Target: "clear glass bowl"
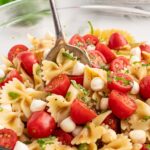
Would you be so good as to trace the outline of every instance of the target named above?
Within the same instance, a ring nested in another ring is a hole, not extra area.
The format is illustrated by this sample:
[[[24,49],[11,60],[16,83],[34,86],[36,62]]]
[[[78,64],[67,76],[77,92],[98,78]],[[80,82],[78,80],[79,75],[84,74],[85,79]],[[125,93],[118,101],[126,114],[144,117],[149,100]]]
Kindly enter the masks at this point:
[[[56,0],[57,5],[59,12],[62,25],[66,38],[68,38],[74,34],[78,33],[82,34],[90,30],[87,21],[91,21],[95,28],[116,28],[126,30],[133,34],[138,41],[150,41],[150,2],[147,0],[116,0],[112,2],[112,0],[74,0]],[[29,33],[35,36],[39,37],[43,35],[48,32],[55,34],[53,22],[52,17],[50,11],[48,0],[20,0],[4,5],[0,7],[0,46],[1,54],[6,54],[12,45],[16,44],[21,43],[29,45],[27,38],[27,34]]]

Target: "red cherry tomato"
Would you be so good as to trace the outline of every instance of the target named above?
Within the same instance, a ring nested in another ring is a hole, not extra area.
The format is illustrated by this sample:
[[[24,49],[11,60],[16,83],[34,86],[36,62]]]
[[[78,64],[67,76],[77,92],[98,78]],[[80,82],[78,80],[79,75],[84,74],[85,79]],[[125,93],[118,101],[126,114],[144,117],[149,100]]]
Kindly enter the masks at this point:
[[[55,122],[54,118],[48,113],[44,111],[39,111],[32,113],[32,114],[28,120],[27,122],[27,126],[28,134],[33,138],[42,138],[50,136],[54,130],[56,125]]]
[[[150,98],[150,76],[147,76],[143,78],[140,82],[140,94],[142,97],[142,98],[146,100],[146,99]]]
[[[99,41],[97,37],[96,36],[89,34],[87,34],[83,36],[83,38],[87,45],[96,45]]]
[[[21,52],[17,57],[20,59],[21,63],[22,66],[29,75],[32,75],[33,73],[33,65],[37,63],[38,63],[38,61],[34,54],[32,52],[28,51],[23,51],[25,52]]]
[[[95,118],[97,115],[94,111],[90,109],[82,102],[76,99],[76,101],[75,99],[71,106],[71,117],[75,123],[79,125],[84,124],[85,124]]]
[[[109,78],[108,80],[107,87],[111,90],[117,90],[121,92],[128,92],[130,91],[132,87],[132,83],[133,81],[131,77],[129,75],[121,73],[113,73],[107,78]]]
[[[110,93],[109,98],[109,107],[112,111],[114,115],[115,115],[119,118],[121,119],[125,119],[131,116],[135,111],[137,107],[134,101],[129,97],[128,96],[127,94],[114,90]]]
[[[125,68],[129,65],[129,60],[126,58],[122,56],[118,57],[111,62],[110,66],[110,70],[115,72],[119,72],[119,71],[124,69]]]
[[[80,48],[81,49],[86,49],[87,46],[84,40],[79,34],[76,34],[70,39],[69,44]]]
[[[115,115],[114,116],[112,112],[111,114],[107,116],[103,122],[103,123],[107,125],[112,129],[118,133],[120,130],[120,121]]]
[[[150,150],[150,148],[148,144],[143,144],[142,148],[139,150]]]
[[[0,146],[7,149],[8,147],[9,150],[13,150],[14,147],[17,141],[18,140],[17,135],[13,130],[4,128],[5,129],[1,129],[0,132]]]
[[[21,52],[26,51],[29,49],[24,45],[18,44],[20,45],[16,45],[11,48],[8,53],[8,59],[12,62],[15,57]]]
[[[92,66],[92,67],[97,68],[101,68],[102,65],[103,67],[106,63],[106,60],[102,53],[100,53],[100,52],[96,50],[91,50],[93,51],[88,51],[89,56]]]
[[[4,80],[0,83],[0,87],[4,86],[4,85],[10,81],[11,81],[15,78],[21,81],[22,83],[23,80],[19,73],[16,69],[12,70],[6,75],[6,76]]]
[[[142,51],[144,51],[150,53],[150,45],[146,44],[144,44],[140,45],[141,52]]]
[[[51,80],[49,84],[45,87],[45,91],[48,92],[50,92],[56,94],[61,95],[65,97],[66,94],[70,85],[70,81],[68,76],[64,74],[61,74]]]
[[[97,50],[103,54],[107,62],[108,63],[109,63],[116,58],[116,56],[110,48],[103,44],[99,43],[96,45],[96,50]]]
[[[79,76],[74,75],[70,75],[69,78],[71,80],[75,80],[76,82],[77,83],[81,85],[83,85],[83,83],[84,75],[77,75]]]
[[[63,143],[61,144],[67,145],[71,145],[71,140],[72,142],[73,136],[71,134],[67,133],[60,129],[56,129],[53,134],[55,136],[59,139],[57,140]]]
[[[119,49],[120,49],[127,45],[128,43],[124,36],[119,33],[115,32],[117,33],[114,33],[111,35],[108,43],[109,43],[108,46],[109,48],[118,50]]]

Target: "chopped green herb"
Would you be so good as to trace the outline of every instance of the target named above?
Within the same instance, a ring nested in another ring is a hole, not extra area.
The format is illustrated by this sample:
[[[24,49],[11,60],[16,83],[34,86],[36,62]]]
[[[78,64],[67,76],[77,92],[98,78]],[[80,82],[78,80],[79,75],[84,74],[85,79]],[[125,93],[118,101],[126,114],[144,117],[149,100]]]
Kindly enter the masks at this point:
[[[5,77],[1,78],[0,79],[0,83],[4,81]]]
[[[20,95],[18,93],[14,92],[9,92],[8,94],[11,99],[13,100],[19,97]]]
[[[136,61],[134,62],[132,63],[134,64],[140,64],[141,62]]]
[[[29,141],[25,141],[22,143],[27,144],[31,144],[33,142]]]
[[[2,106],[1,108],[0,106],[0,112],[4,111],[3,110]]]
[[[91,21],[88,21],[88,23],[90,27],[90,32],[93,36],[94,32],[94,29],[92,24]]]
[[[126,70],[125,73],[128,74],[129,72],[129,70]]]
[[[146,148],[150,149],[150,144],[148,144],[147,143]]]
[[[142,119],[146,120],[150,119],[150,116],[144,116],[144,118]]]
[[[113,81],[112,80],[110,77],[111,72],[109,71],[107,71],[107,81],[109,82]]]
[[[115,79],[117,81],[122,81],[124,85],[130,85],[130,81],[125,79],[125,78],[120,77],[116,76]]]
[[[75,60],[75,58],[70,54],[66,52],[63,52],[62,55],[67,58],[71,60]]]
[[[109,71],[109,67],[105,65],[103,65],[99,67],[104,70]]]
[[[68,93],[67,91],[66,98],[70,97],[71,93],[70,90]]]
[[[149,65],[150,67],[150,64],[142,64],[142,66],[148,67]]]
[[[47,144],[53,144],[55,139],[57,138],[54,136],[52,136],[48,138],[41,138],[37,140],[37,143],[40,145],[41,149],[41,150],[45,150]]]
[[[40,66],[38,66],[36,71],[36,75],[40,75],[41,71],[41,70]]]
[[[80,144],[78,148],[78,150],[89,150],[89,145],[85,143],[84,144]]]

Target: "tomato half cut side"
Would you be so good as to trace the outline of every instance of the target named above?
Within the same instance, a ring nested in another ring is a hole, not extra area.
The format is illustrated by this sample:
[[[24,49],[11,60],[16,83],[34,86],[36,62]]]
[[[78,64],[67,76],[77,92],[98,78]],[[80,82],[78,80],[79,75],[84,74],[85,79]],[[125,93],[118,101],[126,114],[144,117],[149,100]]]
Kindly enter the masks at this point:
[[[17,135],[13,130],[4,128],[5,129],[1,129],[0,132],[0,146],[6,148],[10,150],[14,150],[13,149],[18,139]]]
[[[125,68],[129,65],[129,60],[126,58],[122,56],[118,57],[111,62],[110,65],[110,70],[114,72],[119,72],[119,71],[124,69]]]
[[[129,75],[121,73],[111,73],[108,77],[109,78],[108,80],[107,87],[111,90],[117,90],[121,92],[125,92],[125,93],[130,91],[132,87],[133,80],[132,79]]]
[[[85,50],[87,46],[84,40],[79,34],[76,34],[70,39],[69,44],[80,48],[81,49]]]
[[[89,34],[87,34],[83,36],[83,38],[87,45],[96,45],[99,41],[97,37],[96,36]]]
[[[106,60],[102,53],[100,53],[100,52],[96,50],[91,50],[93,51],[88,51],[88,53],[92,66],[92,67],[97,68],[101,68],[102,65],[103,67],[106,63]]]
[[[61,74],[57,76],[51,80],[49,84],[45,87],[45,91],[48,92],[50,92],[56,94],[61,95],[65,97],[66,94],[70,85],[70,81],[68,76],[64,74]]]
[[[55,130],[53,134],[55,136],[59,139],[57,140],[63,143],[61,144],[67,145],[71,145],[71,140],[72,142],[73,136],[71,134],[67,133],[62,130],[58,128],[58,129]]]
[[[150,45],[146,44],[141,44],[140,47],[141,51],[144,51],[150,53]]]
[[[128,43],[124,36],[117,32],[116,32],[111,35],[108,44],[109,42],[108,46],[109,48],[118,50],[119,49],[120,49],[127,45]]]
[[[85,124],[95,118],[97,115],[95,112],[87,107],[86,104],[85,104],[79,100],[76,99],[76,101],[75,99],[71,106],[71,110],[70,114],[71,112],[71,117],[75,123],[79,125],[84,124]]]
[[[69,79],[71,80],[75,80],[76,82],[77,83],[81,85],[83,85],[83,83],[84,75],[77,75],[79,76],[73,75],[69,75]]]
[[[24,45],[20,44],[19,44],[14,46],[9,50],[8,55],[8,59],[12,62],[15,57],[20,53],[24,51],[27,51],[28,49],[29,48]]]
[[[112,111],[114,115],[115,115],[119,118],[121,119],[125,119],[131,116],[135,111],[137,107],[136,103],[129,97],[128,96],[127,94],[114,90],[112,91],[111,92],[109,96],[109,107]]]
[[[108,47],[106,45],[99,43],[96,45],[96,50],[102,53],[105,58],[107,62],[108,63],[109,63],[116,58],[116,56],[114,52]]]

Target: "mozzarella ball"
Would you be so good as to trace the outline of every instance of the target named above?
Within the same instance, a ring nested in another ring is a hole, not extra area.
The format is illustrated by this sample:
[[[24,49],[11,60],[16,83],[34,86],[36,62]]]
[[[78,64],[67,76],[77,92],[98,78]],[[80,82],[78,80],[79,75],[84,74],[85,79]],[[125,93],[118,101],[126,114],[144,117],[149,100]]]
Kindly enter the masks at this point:
[[[139,143],[144,144],[146,141],[146,134],[144,130],[132,130],[131,132],[130,130],[129,136],[131,139],[133,143]]]
[[[141,51],[139,47],[136,47],[131,49],[131,54],[134,56],[136,56],[140,58],[141,60]]]
[[[0,70],[0,78],[4,78],[5,77],[5,73],[1,68]]]
[[[72,117],[67,117],[67,118],[63,120],[60,124],[60,127],[63,131],[68,132],[72,132],[76,127],[76,125],[71,118]]]
[[[73,133],[72,131],[73,136],[77,136],[81,131],[83,128],[81,126],[77,126],[73,131]]]
[[[135,81],[133,81],[133,85],[130,93],[133,94],[138,94],[140,89],[139,84]]]
[[[5,110],[13,112],[12,111],[12,109],[11,104],[1,104],[0,107]]]
[[[107,110],[108,106],[108,98],[102,98],[100,102],[100,109],[103,110]]]
[[[17,141],[15,146],[14,149],[15,150],[29,150],[28,146],[25,144],[19,141]]]
[[[132,56],[130,59],[130,64],[134,63],[135,62],[140,62],[142,60],[137,56]]]
[[[77,62],[74,66],[73,68],[72,75],[82,75],[84,72],[85,65],[79,62]]]
[[[97,77],[96,77],[92,79],[91,84],[91,89],[94,91],[98,91],[104,88],[105,84],[103,80],[101,78]]]
[[[95,45],[88,45],[87,48],[88,52],[89,51],[95,50]]]
[[[46,106],[46,102],[42,101],[43,100],[34,99],[31,104],[30,107],[30,109],[32,112],[44,110]]]

